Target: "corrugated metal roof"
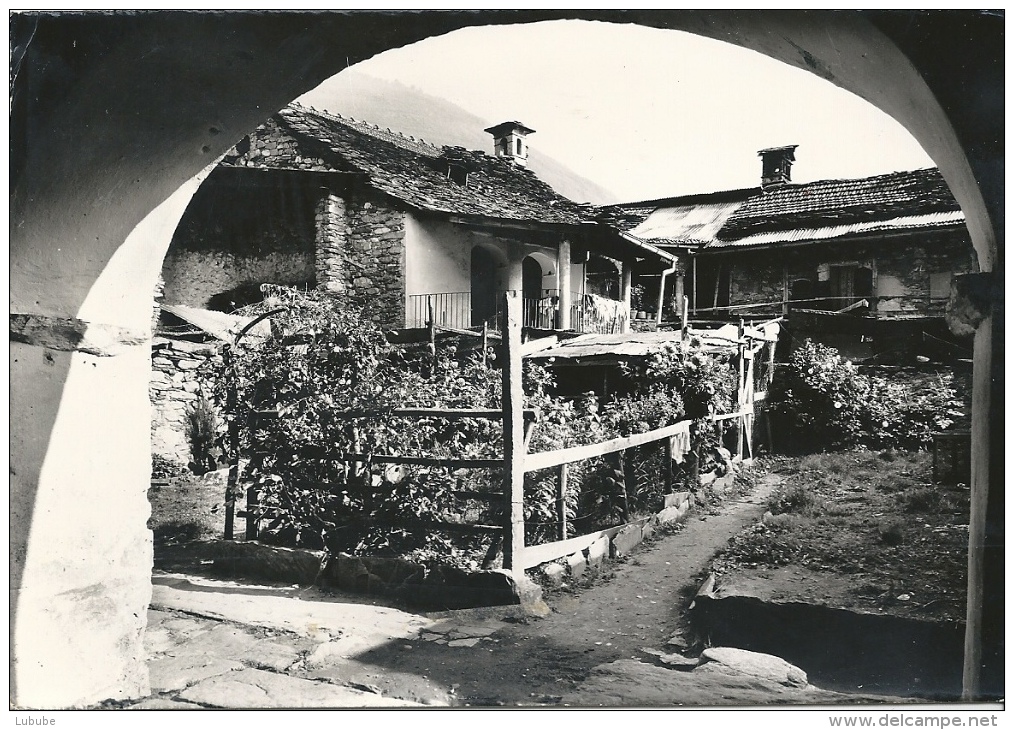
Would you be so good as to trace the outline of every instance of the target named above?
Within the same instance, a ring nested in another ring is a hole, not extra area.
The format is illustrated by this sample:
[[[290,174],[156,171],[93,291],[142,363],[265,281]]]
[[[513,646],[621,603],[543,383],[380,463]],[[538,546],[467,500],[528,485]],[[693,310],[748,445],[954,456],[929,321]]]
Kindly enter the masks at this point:
[[[629,231],[629,235],[643,240],[673,243],[682,242],[698,244],[713,240],[727,220],[744,202],[743,200],[707,203],[695,205],[680,205],[658,208],[648,215],[645,220]]]
[[[900,217],[888,220],[860,222],[838,225],[763,232],[732,240],[715,240],[706,247],[707,251],[721,249],[727,249],[806,241],[826,240],[851,235],[876,232],[886,232],[899,230],[931,228],[963,223],[964,219],[962,212],[958,211],[942,212]]]

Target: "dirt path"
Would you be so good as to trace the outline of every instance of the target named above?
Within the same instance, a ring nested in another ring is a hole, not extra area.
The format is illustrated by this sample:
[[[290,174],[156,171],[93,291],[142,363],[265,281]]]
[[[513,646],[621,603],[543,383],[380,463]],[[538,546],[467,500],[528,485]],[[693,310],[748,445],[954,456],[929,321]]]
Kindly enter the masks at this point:
[[[420,672],[439,682],[455,686],[459,701],[478,704],[552,703],[577,687],[595,666],[623,659],[650,659],[641,649],[675,651],[665,643],[679,627],[686,607],[698,588],[702,571],[716,552],[735,534],[761,517],[767,497],[780,480],[771,476],[762,478],[752,493],[728,499],[716,515],[693,514],[681,530],[642,547],[624,562],[613,564],[590,586],[572,590],[560,590],[545,596],[552,613],[545,618],[509,623],[494,635],[495,649],[475,652],[460,661],[442,645],[417,642],[409,652],[390,645],[376,652],[370,660],[400,671]]]
[[[739,675],[678,671],[658,666],[648,650],[673,652],[667,642],[677,628],[711,558],[737,532],[760,517],[779,477],[762,478],[751,494],[728,498],[715,514],[693,514],[680,530],[644,545],[625,561],[614,563],[589,584],[557,590],[545,596],[550,612],[543,618],[532,618],[518,607],[499,607],[418,615],[363,598],[328,594],[296,586],[260,586],[181,575],[156,575],[147,639],[154,694],[139,707],[186,707],[383,706],[387,703],[488,706],[619,705],[623,706],[730,705],[785,703],[832,704],[843,701],[812,687],[792,688]]]

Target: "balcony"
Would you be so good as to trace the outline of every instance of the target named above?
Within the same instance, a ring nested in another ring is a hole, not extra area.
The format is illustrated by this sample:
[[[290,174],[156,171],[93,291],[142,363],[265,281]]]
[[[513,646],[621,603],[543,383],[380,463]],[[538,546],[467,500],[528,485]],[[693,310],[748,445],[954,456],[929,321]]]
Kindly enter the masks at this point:
[[[483,293],[481,301],[470,292],[452,292],[408,296],[406,328],[425,328],[429,320],[429,308],[432,302],[435,325],[456,329],[479,329],[485,322],[492,331],[499,331],[502,318],[502,292]],[[619,333],[624,331],[627,314],[622,302],[593,295],[574,295],[570,307],[570,330],[583,333]],[[541,298],[523,298],[523,327],[537,329],[556,330],[559,319],[559,298],[557,290],[543,290]]]

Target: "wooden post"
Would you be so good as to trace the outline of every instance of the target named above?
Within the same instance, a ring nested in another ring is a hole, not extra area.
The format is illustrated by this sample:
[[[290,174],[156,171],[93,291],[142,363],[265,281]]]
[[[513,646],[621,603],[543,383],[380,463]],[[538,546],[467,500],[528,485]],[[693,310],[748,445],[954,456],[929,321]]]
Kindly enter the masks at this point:
[[[621,263],[621,300],[623,304],[624,320],[621,327],[621,333],[628,333],[632,330],[631,325],[631,298],[632,276],[632,263],[625,261]]]
[[[247,490],[246,505],[246,516],[245,520],[246,528],[246,540],[257,540],[259,529],[259,497],[256,486],[251,485]]]
[[[568,487],[569,469],[569,464],[562,464],[559,466],[557,486],[556,503],[558,525],[557,536],[559,540],[563,540],[567,539],[567,525],[566,496]]]
[[[427,303],[428,318],[427,325],[429,332],[429,349],[431,361],[431,368],[435,369],[436,365],[436,338],[435,307],[432,296],[427,296]]]
[[[227,395],[227,404],[226,409],[228,420],[227,432],[229,453],[229,468],[225,498],[225,515],[224,540],[234,540],[234,531],[236,488],[238,483],[239,463],[239,426],[236,417],[238,398],[234,356],[231,345],[226,345],[223,350],[223,365],[232,376]]]
[[[482,326],[481,346],[482,350],[482,363],[485,368],[488,364],[488,347],[489,337],[488,322],[484,318]]]
[[[692,259],[692,282],[693,304],[693,311],[696,315],[697,307],[696,303],[698,296],[697,264],[697,258],[695,255]]]
[[[782,316],[787,316],[789,312],[789,294],[788,269],[787,267],[783,267],[782,298],[782,304],[781,308]]]
[[[664,490],[666,494],[674,492],[673,453],[672,445],[673,441],[673,437],[669,437],[664,440],[664,449],[663,453],[664,463],[663,468],[664,486]]]
[[[738,355],[737,359],[738,371],[738,383],[737,388],[736,411],[741,414],[735,421],[735,426],[737,430],[736,439],[736,453],[741,460],[744,454],[743,443],[744,434],[746,429],[745,418],[742,414],[745,394],[745,362],[744,353],[745,321],[740,317],[738,328]]]
[[[506,475],[505,494],[506,501],[503,549],[503,567],[507,570],[515,570],[515,566],[519,566],[518,555],[524,544],[525,533],[523,504],[524,468],[524,439],[521,342],[522,318],[522,294],[518,291],[505,292],[504,310],[505,322],[502,335],[505,354],[502,373],[503,429],[504,457]]]
[[[622,518],[624,522],[629,521],[630,509],[630,494],[637,490],[636,475],[634,468],[633,449],[628,449],[617,453],[620,463],[620,470],[623,476],[622,483],[623,488],[622,499]]]
[[[688,326],[689,304],[688,297],[684,295],[681,302],[681,341],[685,341],[688,334]]]

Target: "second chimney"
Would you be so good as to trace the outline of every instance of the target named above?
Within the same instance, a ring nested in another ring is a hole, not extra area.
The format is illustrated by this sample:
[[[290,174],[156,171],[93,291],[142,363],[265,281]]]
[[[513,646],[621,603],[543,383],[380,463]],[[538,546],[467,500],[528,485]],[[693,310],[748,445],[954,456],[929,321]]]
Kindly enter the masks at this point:
[[[536,131],[516,121],[508,121],[483,130],[493,136],[495,156],[505,158],[520,166],[527,167],[528,147],[524,137]]]
[[[782,147],[770,148],[761,150],[757,153],[762,159],[762,169],[761,186],[764,190],[785,185],[791,182],[791,167],[794,160],[794,152],[798,145],[791,145]]]

